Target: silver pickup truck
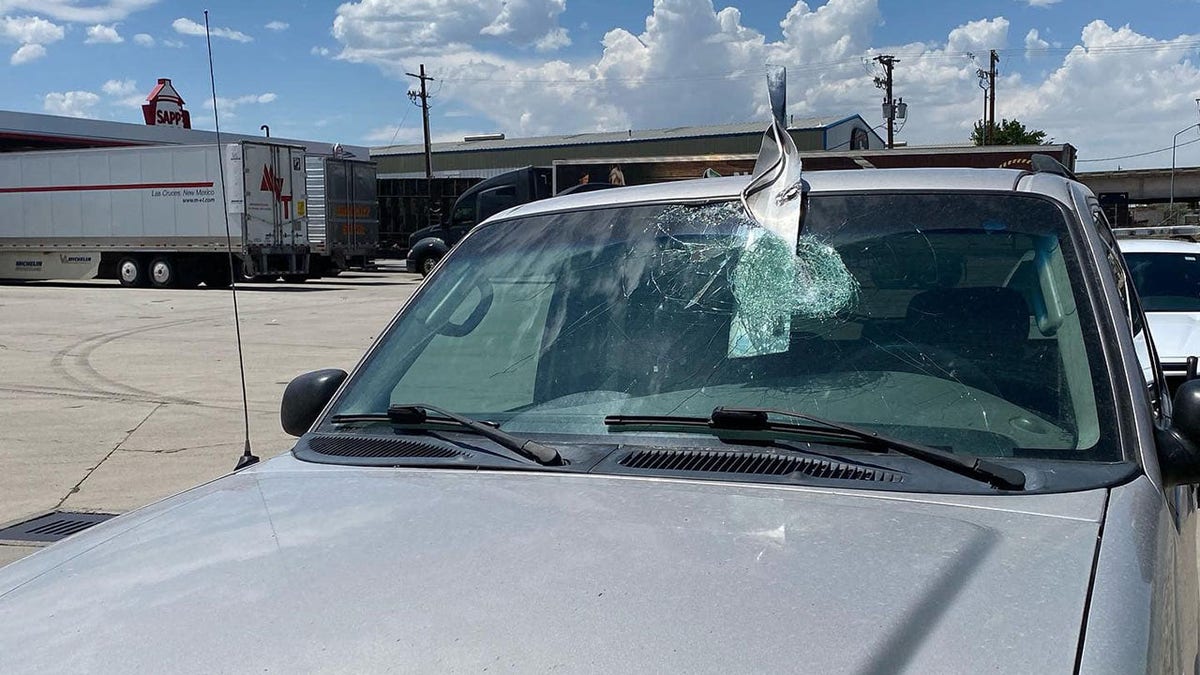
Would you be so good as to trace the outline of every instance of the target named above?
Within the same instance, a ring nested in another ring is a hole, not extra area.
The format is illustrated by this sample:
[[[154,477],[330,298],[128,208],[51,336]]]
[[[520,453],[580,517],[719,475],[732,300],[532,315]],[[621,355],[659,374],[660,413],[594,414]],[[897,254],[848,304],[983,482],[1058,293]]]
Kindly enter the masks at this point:
[[[1067,176],[1010,170],[863,170],[804,174],[802,219],[788,240],[759,226],[743,207],[748,178],[720,178],[592,192],[517,206],[476,227],[431,274],[352,374],[326,369],[298,377],[284,394],[282,424],[299,439],[291,452],[112,520],[0,570],[0,672],[430,672],[1196,673],[1198,640],[1196,481],[1200,478],[1200,382],[1186,382],[1170,401],[1129,275],[1093,194]]]

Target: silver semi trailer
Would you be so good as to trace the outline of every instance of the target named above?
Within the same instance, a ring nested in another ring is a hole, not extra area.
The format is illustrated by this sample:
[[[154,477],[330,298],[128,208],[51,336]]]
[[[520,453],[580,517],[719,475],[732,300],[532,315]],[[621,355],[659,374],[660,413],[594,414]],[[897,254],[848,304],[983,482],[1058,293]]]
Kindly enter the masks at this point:
[[[376,164],[372,162],[325,156],[310,155],[306,158],[307,204],[308,231],[311,248],[310,270],[313,276],[333,276],[345,269],[371,267],[379,241],[379,208],[377,196]]]
[[[256,142],[240,142],[225,145],[132,147],[0,154],[0,279],[17,280],[116,278],[125,286],[228,286],[230,279],[226,233],[227,217],[237,273],[246,278],[278,278],[302,281],[308,273],[309,247],[305,217],[304,148]],[[220,172],[222,162],[227,190],[223,190]]]

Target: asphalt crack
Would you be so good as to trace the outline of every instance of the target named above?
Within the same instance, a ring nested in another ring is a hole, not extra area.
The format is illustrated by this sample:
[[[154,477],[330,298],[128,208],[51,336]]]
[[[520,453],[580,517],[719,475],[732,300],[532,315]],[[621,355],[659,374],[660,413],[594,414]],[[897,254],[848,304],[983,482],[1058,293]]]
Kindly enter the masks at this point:
[[[125,436],[98,462],[95,465],[88,469],[84,476],[60,499],[54,508],[54,511],[60,509],[72,495],[77,494],[86,480],[122,446],[135,433],[141,428],[148,419],[166,404],[160,402],[140,421],[132,429],[128,430]]]

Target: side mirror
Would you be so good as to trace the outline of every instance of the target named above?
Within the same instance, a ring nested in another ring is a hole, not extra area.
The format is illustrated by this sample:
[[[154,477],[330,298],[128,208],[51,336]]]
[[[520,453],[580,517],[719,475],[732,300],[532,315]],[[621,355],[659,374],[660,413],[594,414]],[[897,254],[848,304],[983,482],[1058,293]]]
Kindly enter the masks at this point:
[[[299,375],[288,384],[282,397],[280,417],[282,426],[286,433],[298,437],[306,432],[349,374],[339,369],[325,369]]]
[[[1166,486],[1185,484],[1200,483],[1200,379],[1191,379],[1181,384],[1173,395],[1172,416],[1170,427],[1158,433],[1158,449],[1161,469]]]

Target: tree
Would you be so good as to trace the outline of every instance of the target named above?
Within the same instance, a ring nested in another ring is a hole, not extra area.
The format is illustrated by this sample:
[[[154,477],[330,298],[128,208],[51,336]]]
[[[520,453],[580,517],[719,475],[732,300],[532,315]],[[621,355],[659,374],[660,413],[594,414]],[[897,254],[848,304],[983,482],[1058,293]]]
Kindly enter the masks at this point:
[[[1045,143],[1046,133],[1040,130],[1030,130],[1017,120],[1002,119],[1001,123],[996,125],[987,125],[992,128],[988,138],[987,145],[1039,145]],[[971,137],[972,143],[977,146],[985,145],[984,136],[985,123],[981,120],[975,123]]]

